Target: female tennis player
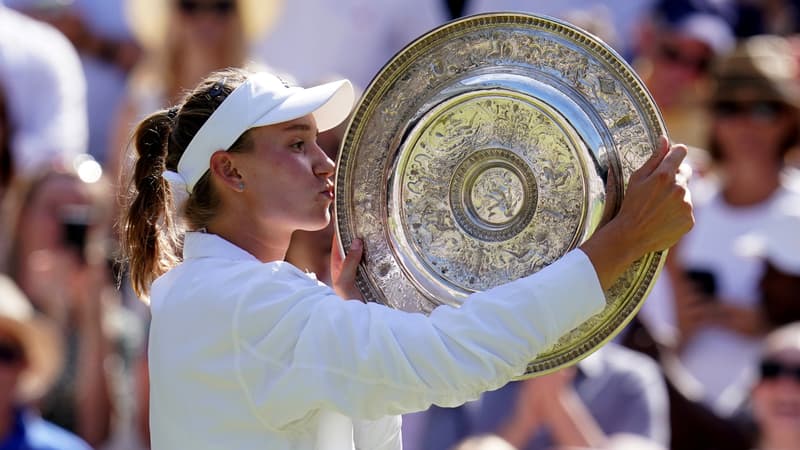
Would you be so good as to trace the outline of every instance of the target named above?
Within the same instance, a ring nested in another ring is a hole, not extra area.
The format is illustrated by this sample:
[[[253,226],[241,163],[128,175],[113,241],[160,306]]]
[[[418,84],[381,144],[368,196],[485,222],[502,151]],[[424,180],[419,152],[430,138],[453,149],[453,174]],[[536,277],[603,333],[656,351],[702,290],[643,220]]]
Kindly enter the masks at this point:
[[[318,133],[336,126],[348,116],[355,98],[349,81],[343,80],[308,88],[292,87],[270,74],[229,70],[212,74],[173,109],[156,112],[141,122],[134,135],[135,158],[124,222],[124,244],[133,285],[142,297],[149,295],[152,315],[149,347],[152,449],[400,449],[400,414],[425,409],[432,404],[454,407],[523,373],[529,361],[564,334],[605,307],[604,290],[635,260],[647,253],[669,247],[693,225],[692,210],[679,167],[687,149],[663,140],[650,160],[633,175],[618,214],[580,246],[536,274],[470,296],[459,309],[442,305],[428,316],[345,299],[360,297],[353,283],[363,244],[355,239],[346,258],[335,252],[333,290],[283,260],[293,231],[321,229],[330,221],[334,165],[315,141]]]

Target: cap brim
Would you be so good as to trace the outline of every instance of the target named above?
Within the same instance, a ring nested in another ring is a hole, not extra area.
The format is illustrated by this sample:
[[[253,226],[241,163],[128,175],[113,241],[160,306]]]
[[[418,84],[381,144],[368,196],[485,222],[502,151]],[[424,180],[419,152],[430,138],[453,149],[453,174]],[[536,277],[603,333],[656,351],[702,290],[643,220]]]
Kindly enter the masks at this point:
[[[299,90],[290,96],[279,105],[268,112],[254,123],[253,127],[265,126],[285,122],[303,117],[309,114],[313,114],[319,132],[325,131],[335,127],[345,120],[349,115],[354,104],[354,90],[351,83],[347,80],[340,80],[305,89]]]

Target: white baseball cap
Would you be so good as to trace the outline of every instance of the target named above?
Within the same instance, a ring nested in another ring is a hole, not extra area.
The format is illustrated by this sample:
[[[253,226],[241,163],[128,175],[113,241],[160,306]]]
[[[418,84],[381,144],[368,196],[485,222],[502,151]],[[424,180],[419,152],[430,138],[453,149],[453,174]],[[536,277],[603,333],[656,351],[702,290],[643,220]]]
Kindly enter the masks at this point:
[[[185,150],[178,164],[178,174],[185,184],[187,192],[191,192],[197,182],[209,168],[210,158],[216,151],[229,149],[243,133],[252,128],[281,123],[312,114],[315,118],[319,132],[333,128],[346,119],[350,113],[355,99],[354,90],[349,80],[340,80],[308,88],[293,86],[271,73],[261,72],[249,76],[247,80],[231,92],[212,114],[198,131]]]

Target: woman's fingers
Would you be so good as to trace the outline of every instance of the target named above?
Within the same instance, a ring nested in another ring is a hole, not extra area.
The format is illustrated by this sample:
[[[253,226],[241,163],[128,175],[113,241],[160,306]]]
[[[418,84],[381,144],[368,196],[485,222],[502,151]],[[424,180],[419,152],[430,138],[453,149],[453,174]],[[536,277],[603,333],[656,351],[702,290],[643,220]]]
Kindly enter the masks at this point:
[[[655,170],[654,172],[663,172],[671,174],[677,174],[680,167],[686,156],[688,152],[687,146],[680,144],[671,147]]]
[[[347,254],[344,259],[342,265],[340,275],[340,280],[347,280],[354,284],[358,265],[361,260],[363,252],[363,245],[361,239],[354,239]]]
[[[631,175],[632,180],[644,179],[650,175],[658,168],[662,161],[668,153],[669,149],[669,141],[663,134],[659,139],[656,149],[645,163]]]
[[[334,235],[334,242],[332,250],[332,271],[334,288],[339,295],[345,299],[363,299],[361,294],[355,284],[357,269],[363,255],[363,242],[359,239],[354,239],[347,254],[342,259],[342,255],[339,250],[338,237]]]

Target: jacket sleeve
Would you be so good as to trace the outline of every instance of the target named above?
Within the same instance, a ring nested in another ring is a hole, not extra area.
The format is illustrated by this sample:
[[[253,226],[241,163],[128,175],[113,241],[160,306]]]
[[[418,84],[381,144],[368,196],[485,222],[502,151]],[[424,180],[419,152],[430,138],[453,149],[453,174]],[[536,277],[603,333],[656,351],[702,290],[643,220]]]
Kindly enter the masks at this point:
[[[528,362],[566,333],[602,309],[606,302],[593,267],[583,251],[575,250],[536,274],[472,295],[458,308],[443,306],[435,309],[429,316],[392,309],[379,304],[342,301],[327,287],[307,282],[299,290],[297,285],[252,282],[238,301],[234,315],[233,332],[237,377],[255,414],[270,426],[281,428],[320,409],[333,409],[353,418],[370,420],[425,409],[431,405],[455,406],[477,397],[481,392],[498,388],[524,371]]]

